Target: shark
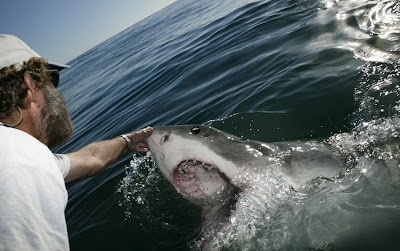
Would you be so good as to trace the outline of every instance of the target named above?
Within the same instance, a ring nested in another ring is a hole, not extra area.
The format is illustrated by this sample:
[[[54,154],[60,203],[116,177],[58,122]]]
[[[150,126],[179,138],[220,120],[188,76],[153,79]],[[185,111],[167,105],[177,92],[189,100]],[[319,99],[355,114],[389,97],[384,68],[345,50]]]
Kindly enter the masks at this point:
[[[208,125],[178,125],[154,127],[154,131],[148,139],[148,145],[157,166],[167,181],[186,199],[199,206],[203,207],[205,221],[203,237],[201,243],[197,243],[198,249],[218,249],[215,245],[222,242],[215,239],[222,238],[220,233],[234,232],[238,237],[238,219],[242,219],[242,224],[248,224],[247,220],[251,214],[254,222],[264,221],[268,217],[257,209],[250,209],[249,205],[254,204],[261,205],[265,208],[279,210],[280,202],[286,193],[302,190],[305,186],[318,180],[334,181],[345,170],[345,165],[340,157],[326,144],[314,141],[302,142],[279,142],[269,143],[244,139],[225,132]],[[251,238],[251,234],[246,231],[242,232],[243,238]]]

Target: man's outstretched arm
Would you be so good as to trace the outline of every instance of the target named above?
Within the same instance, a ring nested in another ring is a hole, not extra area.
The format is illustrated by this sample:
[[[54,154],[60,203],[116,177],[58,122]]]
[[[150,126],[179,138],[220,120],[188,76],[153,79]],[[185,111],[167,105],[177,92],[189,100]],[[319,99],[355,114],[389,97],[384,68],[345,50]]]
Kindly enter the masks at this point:
[[[70,170],[68,174],[65,178],[65,182],[70,182],[95,175],[101,172],[117,159],[121,154],[127,150],[141,152],[147,152],[148,150],[146,139],[152,134],[153,130],[150,126],[143,129],[132,132],[125,135],[130,139],[130,146],[128,150],[128,142],[124,138],[119,136],[113,139],[95,142],[90,144],[75,152],[66,154],[70,160]]]

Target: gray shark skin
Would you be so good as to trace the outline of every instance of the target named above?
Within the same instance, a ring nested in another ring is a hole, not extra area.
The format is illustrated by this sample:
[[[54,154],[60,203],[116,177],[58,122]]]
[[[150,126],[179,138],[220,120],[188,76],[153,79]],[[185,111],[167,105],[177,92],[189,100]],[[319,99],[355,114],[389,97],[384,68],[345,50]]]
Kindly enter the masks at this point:
[[[154,127],[153,133],[148,139],[149,148],[158,167],[163,175],[184,198],[203,207],[204,220],[202,240],[194,245],[194,249],[208,250],[216,250],[221,248],[220,243],[233,243],[239,239],[243,241],[249,240],[255,236],[255,232],[244,227],[251,221],[251,225],[264,224],[272,216],[274,211],[279,211],[284,197],[288,194],[301,190],[305,185],[321,178],[331,180],[338,176],[344,169],[345,165],[327,145],[315,142],[289,142],[267,143],[242,139],[205,125],[182,125],[178,126]]]

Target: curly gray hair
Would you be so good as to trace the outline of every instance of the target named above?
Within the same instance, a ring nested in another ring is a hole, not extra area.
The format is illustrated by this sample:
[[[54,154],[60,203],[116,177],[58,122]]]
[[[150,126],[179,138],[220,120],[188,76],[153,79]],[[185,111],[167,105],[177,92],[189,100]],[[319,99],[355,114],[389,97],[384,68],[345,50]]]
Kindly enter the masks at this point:
[[[26,108],[27,104],[25,100],[27,93],[27,88],[24,82],[24,74],[28,71],[35,82],[38,88],[43,88],[46,82],[50,81],[50,77],[46,70],[48,65],[46,59],[33,57],[25,63],[24,61],[22,68],[17,69],[14,65],[0,69],[0,119],[3,119],[9,117],[15,108],[19,107],[22,108]]]

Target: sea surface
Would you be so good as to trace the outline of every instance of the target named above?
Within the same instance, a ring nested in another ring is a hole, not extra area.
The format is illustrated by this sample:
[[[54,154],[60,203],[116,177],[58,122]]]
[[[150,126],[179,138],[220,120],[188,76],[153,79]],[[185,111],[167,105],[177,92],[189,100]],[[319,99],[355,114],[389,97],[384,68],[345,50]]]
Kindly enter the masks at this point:
[[[227,250],[396,250],[400,242],[400,153],[400,2],[396,0],[274,0],[267,1],[220,0],[180,0],[114,36],[71,61],[71,68],[62,71],[59,90],[67,101],[75,129],[71,141],[53,151],[63,153],[76,150],[94,141],[106,139],[150,125],[207,124],[246,139],[268,142],[287,141],[322,141],[332,146],[348,167],[343,178],[335,182],[324,182],[304,190],[299,197],[293,198],[293,207],[265,223],[249,221],[249,238],[222,245]],[[202,233],[202,210],[182,198],[162,176],[149,155],[126,153],[100,175],[67,185],[69,198],[66,214],[71,250],[189,250]]]

